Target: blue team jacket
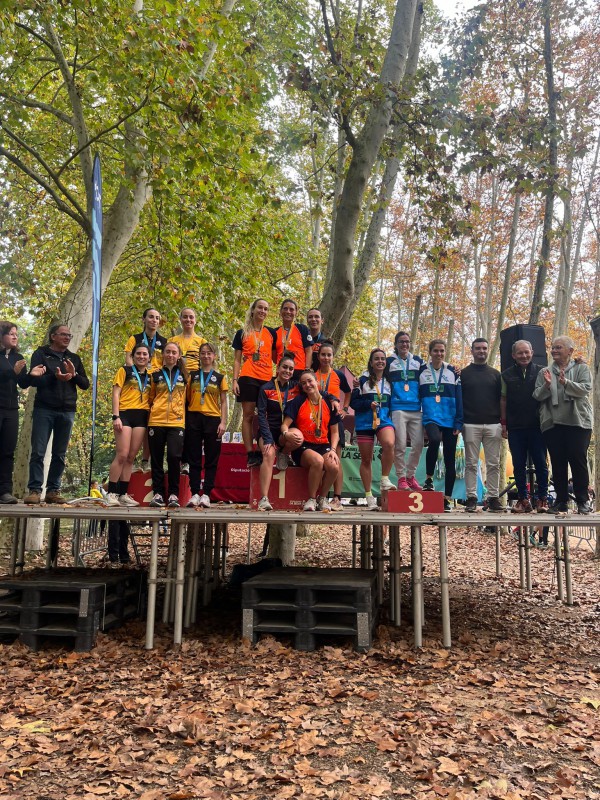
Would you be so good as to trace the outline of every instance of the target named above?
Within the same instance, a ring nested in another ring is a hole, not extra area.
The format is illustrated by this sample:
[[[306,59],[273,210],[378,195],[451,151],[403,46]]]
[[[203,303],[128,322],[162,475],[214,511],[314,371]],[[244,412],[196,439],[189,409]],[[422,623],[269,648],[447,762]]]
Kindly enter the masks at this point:
[[[350,405],[355,412],[355,430],[373,430],[373,411],[371,407],[371,403],[378,400],[377,391],[369,385],[369,376],[366,372],[359,379],[359,387],[353,390],[351,398]],[[392,425],[390,408],[391,388],[389,381],[383,377],[383,387],[381,381],[378,382],[378,389],[381,396],[379,416],[380,420],[380,427]]]
[[[437,390],[430,364],[422,364],[419,375],[419,389],[423,414],[423,426],[433,422],[439,426],[459,430],[463,427],[463,416],[462,393],[460,381],[453,367],[444,362],[442,368],[441,377],[437,378]],[[436,395],[441,399],[436,403]]]
[[[419,389],[419,372],[424,362],[421,357],[408,353],[408,365],[395,354],[387,358],[387,369],[391,390],[391,410],[416,411],[421,411],[421,403]],[[408,392],[404,389],[408,385]]]

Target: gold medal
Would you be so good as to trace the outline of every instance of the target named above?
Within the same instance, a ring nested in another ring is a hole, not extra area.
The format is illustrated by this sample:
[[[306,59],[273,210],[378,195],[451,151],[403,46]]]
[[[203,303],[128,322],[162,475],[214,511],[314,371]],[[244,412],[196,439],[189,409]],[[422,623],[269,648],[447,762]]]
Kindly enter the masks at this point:
[[[379,417],[375,417],[375,422],[374,420],[375,426],[376,428],[380,426],[381,422],[380,418]]]
[[[253,362],[258,362],[260,359],[260,352],[255,352],[252,354],[252,358]]]
[[[441,401],[440,395],[438,394],[436,394],[435,399],[436,403],[440,403]]]
[[[404,387],[404,391],[407,392],[409,391],[409,384],[407,383],[405,383]]]

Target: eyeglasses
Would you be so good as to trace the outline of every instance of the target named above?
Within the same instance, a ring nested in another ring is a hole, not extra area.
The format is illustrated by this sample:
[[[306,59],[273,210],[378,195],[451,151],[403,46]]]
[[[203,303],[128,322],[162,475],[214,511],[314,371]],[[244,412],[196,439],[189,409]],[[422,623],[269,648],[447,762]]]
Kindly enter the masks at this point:
[[[57,332],[56,335],[68,338],[70,341],[73,337],[73,335],[69,333],[63,332]]]

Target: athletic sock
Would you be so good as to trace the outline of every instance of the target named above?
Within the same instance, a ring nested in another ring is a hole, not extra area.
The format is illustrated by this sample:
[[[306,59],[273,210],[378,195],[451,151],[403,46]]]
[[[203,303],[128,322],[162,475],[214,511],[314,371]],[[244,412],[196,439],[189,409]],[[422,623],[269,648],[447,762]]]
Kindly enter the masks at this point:
[[[119,482],[120,489],[119,490],[119,494],[122,495],[127,494],[128,491],[129,481],[130,480],[124,481],[123,480]]]
[[[365,496],[367,497],[371,497],[372,495],[372,491],[367,491],[366,493],[365,491]]]
[[[115,482],[109,481],[108,484],[108,493],[112,493],[117,494],[118,492],[118,483],[120,482]]]

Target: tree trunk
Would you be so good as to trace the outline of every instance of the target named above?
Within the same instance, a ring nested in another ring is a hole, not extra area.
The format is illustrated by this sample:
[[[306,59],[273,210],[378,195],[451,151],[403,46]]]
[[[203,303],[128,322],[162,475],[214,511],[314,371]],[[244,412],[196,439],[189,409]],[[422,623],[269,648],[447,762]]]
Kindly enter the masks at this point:
[[[600,447],[598,443],[600,442],[600,316],[596,316],[590,323],[593,334],[595,346],[594,354],[593,385],[593,406],[594,420],[593,437],[596,444],[594,452],[594,486],[597,503],[600,496]],[[596,540],[595,557],[600,559],[600,537],[596,528]]]
[[[269,535],[268,558],[280,558],[284,566],[288,566],[293,563],[295,556],[296,524],[278,524],[269,524],[267,528]]]
[[[419,324],[422,299],[422,294],[420,293],[416,295],[415,300],[410,334],[413,350],[415,353],[418,342]]]
[[[448,326],[447,340],[446,351],[446,359],[450,364],[452,360],[452,354],[454,338],[455,320],[450,318]]]
[[[544,60],[546,76],[548,115],[548,133],[549,139],[547,177],[547,188],[545,192],[545,205],[540,258],[529,320],[529,324],[539,324],[540,317],[551,249],[552,228],[555,188],[558,175],[557,97],[554,87],[553,58],[551,30],[550,0],[542,0],[544,27]]]
[[[354,276],[353,269],[356,233],[363,200],[370,176],[389,126],[397,90],[403,77],[408,59],[417,0],[397,0],[391,33],[380,77],[381,98],[373,102],[360,133],[350,141],[353,151],[343,187],[337,212],[333,243],[332,275],[320,305],[323,316],[327,321],[328,333],[333,334],[342,321],[354,294]]]
[[[516,239],[519,221],[521,201],[521,193],[516,189],[513,208],[513,214],[510,237],[506,262],[504,280],[496,330],[488,361],[492,366],[498,355],[500,344],[500,334],[504,324],[509,294]]]

